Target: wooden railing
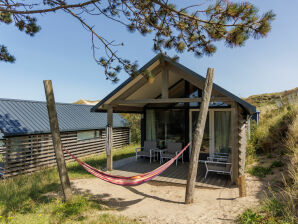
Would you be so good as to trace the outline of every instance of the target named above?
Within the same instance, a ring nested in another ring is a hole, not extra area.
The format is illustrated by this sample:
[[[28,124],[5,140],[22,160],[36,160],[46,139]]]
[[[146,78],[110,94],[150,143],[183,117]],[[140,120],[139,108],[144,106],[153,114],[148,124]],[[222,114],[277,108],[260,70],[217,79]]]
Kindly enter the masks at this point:
[[[33,172],[42,168],[56,165],[55,153],[53,148],[52,139],[50,134],[44,134],[40,135],[34,135],[18,137],[8,137],[6,140],[3,158],[3,169],[1,172],[3,178],[14,176],[25,173]],[[105,152],[105,132],[103,129],[101,138],[85,140],[77,140],[77,132],[71,132],[61,133],[61,140],[64,148],[66,148],[77,157],[87,156],[93,154],[99,154]],[[129,144],[129,128],[115,128],[113,131],[113,148],[119,148],[128,144]],[[68,154],[64,154],[66,160],[70,160],[71,158]]]

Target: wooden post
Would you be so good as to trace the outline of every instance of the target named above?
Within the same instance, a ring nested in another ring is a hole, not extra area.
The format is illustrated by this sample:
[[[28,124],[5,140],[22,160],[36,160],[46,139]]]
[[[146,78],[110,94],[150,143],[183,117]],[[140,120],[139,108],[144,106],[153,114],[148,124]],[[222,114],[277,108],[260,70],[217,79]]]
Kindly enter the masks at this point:
[[[65,201],[68,201],[71,197],[72,193],[69,179],[66,167],[64,156],[62,149],[62,145],[61,141],[59,128],[57,115],[54,96],[51,80],[44,80],[45,95],[46,95],[48,113],[49,117],[50,127],[52,135],[52,139],[54,148],[59,175],[62,187],[63,195]]]
[[[209,105],[211,95],[212,91],[213,78],[214,74],[214,69],[212,68],[208,68],[207,75],[204,87],[201,105],[200,104],[200,109],[199,116],[197,121],[193,139],[192,144],[192,148],[189,166],[189,167],[186,190],[185,201],[186,204],[190,204],[193,203],[194,199],[194,195],[195,183],[197,174],[198,162],[204,131]]]
[[[245,176],[243,175],[239,177],[238,178],[237,182],[238,180],[239,193],[239,197],[246,197],[246,189]]]
[[[239,177],[237,181],[238,182],[239,192],[239,196],[241,197],[245,197],[246,195],[246,186],[244,173],[245,169],[246,150],[247,136],[247,122],[242,117],[242,121],[239,117],[238,119],[240,119],[240,128],[237,130],[241,132],[238,135],[239,139],[239,143],[238,158],[239,159],[238,164],[238,173]]]
[[[162,72],[162,97],[160,98],[167,99],[168,97],[168,68],[166,63],[164,61],[163,66],[164,66]]]
[[[109,128],[106,129],[109,130],[109,133],[107,133],[107,138],[108,136],[107,143],[107,150],[106,148],[107,156],[107,170],[110,171],[113,169],[113,157],[112,153],[113,143],[113,109],[112,107],[109,107],[107,111],[107,124]]]
[[[239,148],[239,138],[238,119],[238,106],[236,102],[233,102],[232,105],[231,121],[232,125],[231,123],[232,145],[232,150],[231,154],[232,158],[232,182],[237,184],[237,180],[239,176],[239,171],[238,167],[239,163],[239,152],[238,154]]]

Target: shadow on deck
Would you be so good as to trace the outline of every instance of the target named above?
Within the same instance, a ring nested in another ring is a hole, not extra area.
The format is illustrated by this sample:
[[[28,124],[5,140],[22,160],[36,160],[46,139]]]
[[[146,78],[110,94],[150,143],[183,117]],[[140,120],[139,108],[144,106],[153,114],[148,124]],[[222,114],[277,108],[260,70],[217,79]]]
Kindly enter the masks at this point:
[[[112,172],[113,175],[130,176],[145,173],[151,171],[160,166],[159,162],[154,162],[150,163],[148,159],[139,159],[136,162],[135,158],[129,158],[126,163],[119,164]],[[214,173],[209,173],[206,179],[204,177],[206,169],[204,164],[199,163],[196,182],[196,187],[213,188],[226,188],[232,186],[229,175],[221,175]],[[167,183],[176,184],[180,184],[185,185],[187,177],[188,169],[188,164],[187,162],[183,164],[180,161],[177,166],[175,164],[171,165],[168,169],[158,176],[151,181],[163,182]]]

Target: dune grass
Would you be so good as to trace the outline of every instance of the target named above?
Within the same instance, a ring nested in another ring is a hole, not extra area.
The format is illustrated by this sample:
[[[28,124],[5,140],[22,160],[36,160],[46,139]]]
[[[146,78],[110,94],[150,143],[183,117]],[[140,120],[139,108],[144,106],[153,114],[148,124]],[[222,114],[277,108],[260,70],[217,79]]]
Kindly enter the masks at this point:
[[[58,173],[56,168],[47,169],[28,175],[22,175],[12,178],[0,181],[0,223],[68,223],[105,223],[126,224],[130,223],[134,224],[139,222],[121,216],[117,216],[109,214],[104,214],[105,210],[111,210],[106,206],[102,205],[101,201],[97,201],[88,196],[78,195],[74,195],[71,201],[65,203],[61,199],[61,190]],[[72,162],[67,164],[70,179],[86,177],[91,177],[76,163]],[[131,145],[114,151],[114,160],[120,159],[134,155],[135,145]],[[105,167],[105,155],[87,156],[83,160],[97,167]]]
[[[261,165],[257,165],[252,167],[248,169],[248,173],[249,173],[254,176],[261,178],[263,178],[270,174],[271,174],[275,173],[273,171],[274,168],[278,168],[284,166],[284,164],[283,162],[279,160],[276,160],[272,162],[272,163],[269,167],[265,167]]]
[[[283,107],[278,109],[272,105],[266,105],[262,107],[261,113],[262,115],[259,126],[254,126],[252,133],[252,137],[248,144],[247,152],[248,152],[247,162],[257,164],[251,167],[246,170],[251,174],[262,178],[269,174],[271,174],[274,168],[283,167],[284,171],[279,174],[282,180],[282,186],[269,188],[266,196],[259,207],[248,209],[238,217],[238,223],[245,224],[291,224],[298,223],[297,212],[298,202],[297,198],[298,194],[298,102],[294,105],[286,105]],[[271,159],[276,157],[277,160],[273,161],[270,166],[264,166],[259,158],[260,155]]]

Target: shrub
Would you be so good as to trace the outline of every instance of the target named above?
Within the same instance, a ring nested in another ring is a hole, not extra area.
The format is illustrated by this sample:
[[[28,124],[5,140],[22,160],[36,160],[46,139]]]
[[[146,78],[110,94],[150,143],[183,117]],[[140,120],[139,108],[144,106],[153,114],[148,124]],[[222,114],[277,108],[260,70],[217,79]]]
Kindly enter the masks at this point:
[[[261,220],[265,218],[261,215],[255,212],[250,209],[247,209],[242,215],[238,217],[237,222],[241,224],[254,224],[261,223]]]
[[[251,168],[247,171],[252,175],[260,178],[263,178],[267,176],[268,174],[272,174],[273,172],[271,167],[255,166]]]
[[[272,162],[271,166],[269,167],[273,168],[282,167],[284,166],[284,163],[281,161],[280,160]]]
[[[247,151],[248,157],[252,157],[256,154],[274,152],[284,153],[286,150],[284,143],[284,139],[288,136],[289,130],[295,119],[297,115],[297,109],[292,106],[285,106],[281,108],[277,109],[271,106],[263,110],[264,112],[260,119],[258,127],[255,122],[251,122],[251,138],[248,143],[247,147]]]
[[[141,115],[139,114],[120,114],[128,121],[128,125],[130,128],[130,141],[133,143],[140,143],[141,139]]]
[[[247,223],[272,224],[291,224],[298,223],[298,206],[297,202],[298,188],[298,118],[297,114],[298,110],[298,105],[285,108],[284,106],[279,112],[281,114],[276,114],[272,116],[265,116],[271,119],[270,122],[266,121],[258,127],[255,133],[253,141],[251,142],[252,146],[257,146],[256,142],[262,147],[264,147],[264,141],[259,138],[258,131],[263,128],[264,132],[264,126],[271,127],[266,138],[266,142],[271,144],[271,150],[274,149],[274,143],[278,143],[279,148],[275,148],[281,154],[286,155],[286,163],[279,160],[274,161],[268,168],[260,166],[254,167],[248,170],[251,174],[263,177],[275,167],[285,167],[283,173],[281,174],[283,178],[283,186],[274,190],[270,189],[269,194],[260,207],[256,209],[247,210],[239,217],[237,221],[242,224]],[[263,153],[267,151],[263,148],[261,148]]]

